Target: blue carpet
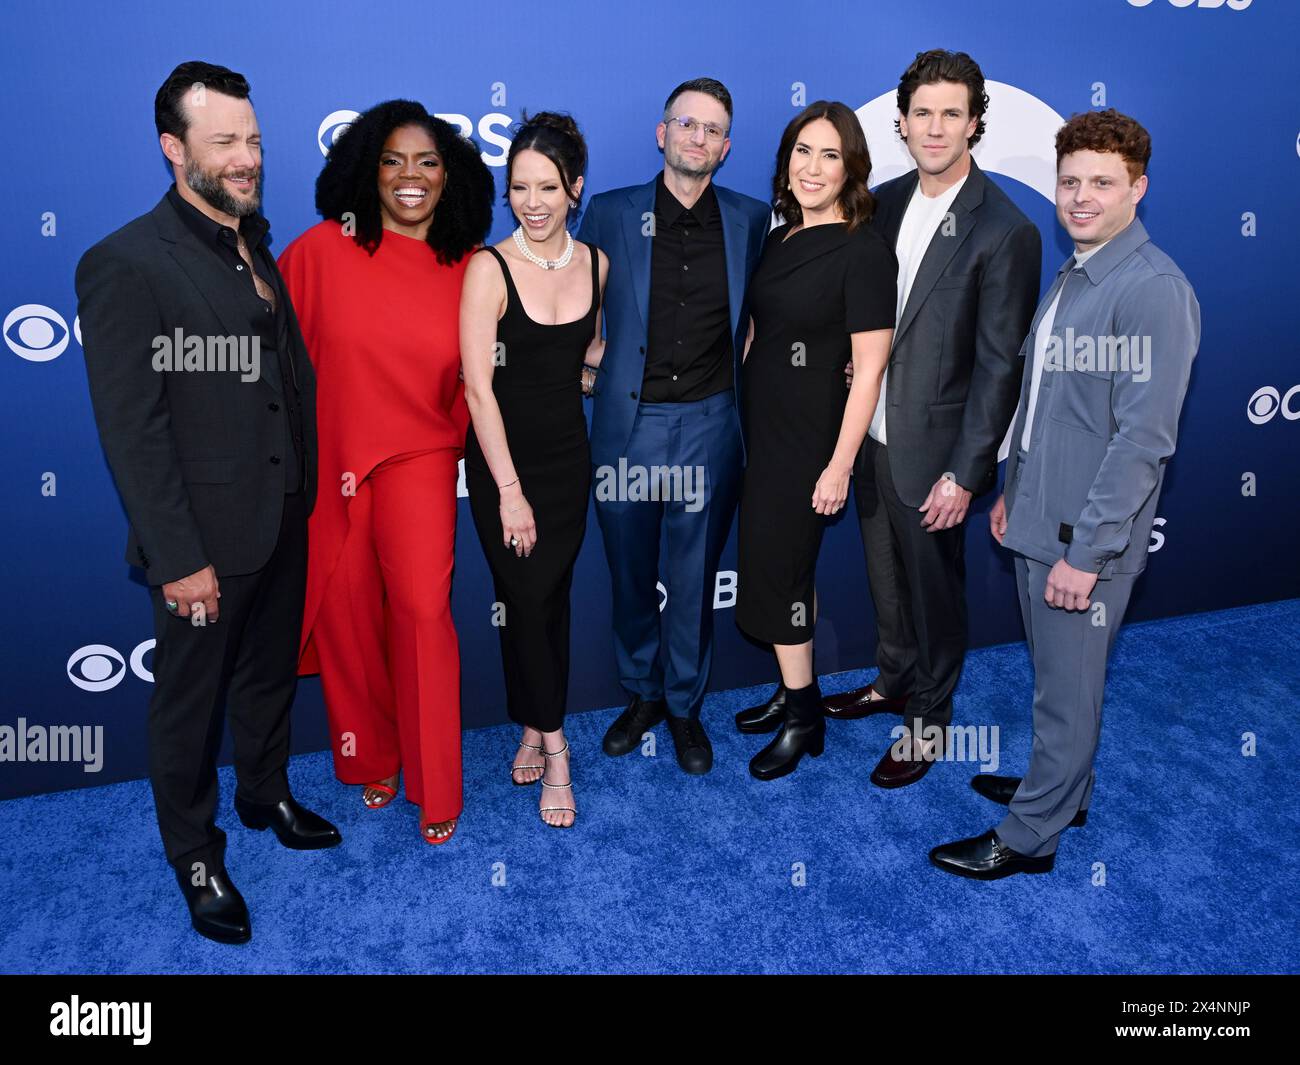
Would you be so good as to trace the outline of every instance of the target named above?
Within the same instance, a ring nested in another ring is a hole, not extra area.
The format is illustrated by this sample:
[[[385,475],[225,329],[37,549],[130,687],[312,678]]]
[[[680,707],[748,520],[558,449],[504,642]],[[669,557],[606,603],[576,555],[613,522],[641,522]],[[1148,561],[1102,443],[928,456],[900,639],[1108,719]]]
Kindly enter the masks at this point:
[[[401,800],[378,812],[364,809],[357,789],[336,784],[326,753],[294,758],[290,774],[297,798],[337,823],[345,842],[331,851],[295,853],[239,825],[232,812],[233,774],[223,768],[220,821],[229,833],[227,865],[253,911],[254,940],[241,948],[213,944],[191,932],[180,895],[162,858],[147,781],[0,802],[1,971],[50,973],[487,972],[892,972],[1201,973],[1297,971],[1296,695],[1300,688],[1300,599],[1126,627],[1112,659],[1094,800],[1086,828],[1066,830],[1053,874],[977,884],[942,874],[927,863],[928,848],[996,825],[1002,811],[969,789],[974,763],[937,764],[917,786],[886,793],[866,781],[897,719],[829,723],[826,753],[783,780],[761,784],[747,775],[746,762],[767,740],[736,734],[730,715],[769,693],[767,686],[710,695],[703,714],[717,755],[711,775],[689,778],[677,768],[666,726],[658,727],[656,756],[605,757],[599,740],[617,710],[574,715],[569,724],[579,811],[576,829],[560,832],[539,822],[536,789],[511,786],[507,770],[518,732],[511,726],[468,732],[464,744],[466,810],[452,842],[432,848],[419,840],[415,808]],[[1000,726],[1000,773],[1022,774],[1029,752],[1032,675],[1023,644],[972,651],[957,696],[957,723]],[[822,678],[827,693],[865,684],[873,670]],[[1246,732],[1256,735],[1257,755],[1241,754]]]

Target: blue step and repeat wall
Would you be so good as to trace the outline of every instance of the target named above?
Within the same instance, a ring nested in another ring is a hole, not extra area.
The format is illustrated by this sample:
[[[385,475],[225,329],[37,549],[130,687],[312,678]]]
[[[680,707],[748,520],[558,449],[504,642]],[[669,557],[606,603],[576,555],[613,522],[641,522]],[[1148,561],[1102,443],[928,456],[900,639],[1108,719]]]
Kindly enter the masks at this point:
[[[1195,285],[1204,316],[1201,348],[1132,620],[1143,620],[1300,595],[1296,464],[1300,445],[1300,262],[1300,99],[1294,58],[1300,7],[1292,0],[831,0],[819,5],[762,2],[489,4],[227,3],[223,5],[73,2],[5,4],[0,96],[5,105],[0,313],[4,315],[0,370],[0,447],[5,473],[2,713],[0,726],[102,726],[102,748],[87,762],[0,761],[0,797],[106,783],[146,775],[146,708],[151,689],[151,614],[143,584],[122,560],[127,525],[96,435],[79,341],[72,273],[85,248],[155,204],[169,182],[152,123],[152,96],[176,62],[203,57],[247,75],[265,143],[265,206],[277,250],[314,223],[313,184],[331,140],[354,113],[386,98],[414,97],[473,136],[501,185],[511,123],[524,108],[569,110],[589,137],[589,192],[648,180],[662,164],[653,134],[668,89],[691,76],[712,75],[728,85],[736,101],[732,151],[717,181],[767,199],[777,138],[805,101],[838,98],[859,111],[875,162],[874,184],[911,165],[892,129],[897,78],[917,52],[935,46],[970,51],[989,79],[988,132],[974,155],[1043,232],[1045,285],[1070,251],[1053,214],[1054,131],[1069,114],[1110,105],[1138,117],[1155,143],[1142,221]],[[463,653],[463,719],[467,728],[506,720],[489,576],[462,497],[453,605]],[[823,674],[871,664],[874,624],[853,508],[829,530],[820,564],[817,668]],[[572,710],[622,703],[613,665],[608,574],[594,518],[574,582]],[[989,495],[978,502],[967,529],[972,642],[980,646],[1023,639],[1008,557],[989,541]],[[714,690],[773,680],[771,655],[742,638],[734,624],[735,530],[717,576]],[[295,751],[322,749],[327,739],[318,678],[303,681],[293,719]],[[504,238],[515,224],[498,200],[492,240]]]

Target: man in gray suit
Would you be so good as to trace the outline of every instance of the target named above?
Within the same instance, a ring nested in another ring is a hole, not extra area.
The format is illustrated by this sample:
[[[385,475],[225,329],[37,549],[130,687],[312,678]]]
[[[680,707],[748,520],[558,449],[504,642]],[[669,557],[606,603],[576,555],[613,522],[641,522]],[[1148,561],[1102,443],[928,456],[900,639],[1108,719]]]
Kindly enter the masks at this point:
[[[1135,210],[1147,190],[1150,137],[1135,120],[1109,109],[1075,116],[1057,133],[1057,216],[1076,246],[1042,301],[1021,351],[1028,363],[1011,439],[1017,450],[1008,465],[1006,488],[990,515],[993,538],[1013,552],[1022,614],[1035,671],[1032,755],[1025,779],[978,774],[971,783],[980,794],[1010,807],[1000,825],[982,835],[933,848],[930,861],[945,872],[981,880],[1051,871],[1062,830],[1085,823],[1094,785],[1093,763],[1099,735],[1107,659],[1146,555],[1166,463],[1175,450],[1178,421],[1200,335],[1199,304],[1179,266],[1152,243]]]

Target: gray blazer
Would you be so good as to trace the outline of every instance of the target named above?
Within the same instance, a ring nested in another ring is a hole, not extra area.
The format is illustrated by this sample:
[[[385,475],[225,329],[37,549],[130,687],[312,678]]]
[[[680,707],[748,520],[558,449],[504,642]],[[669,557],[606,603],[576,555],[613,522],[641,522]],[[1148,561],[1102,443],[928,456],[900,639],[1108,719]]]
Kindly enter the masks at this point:
[[[1114,574],[1136,574],[1146,566],[1149,539],[1166,464],[1175,449],[1178,421],[1200,335],[1200,309],[1192,288],[1178,266],[1152,242],[1137,218],[1078,269],[1070,257],[1040,304],[1020,354],[1025,359],[1020,401],[1014,423],[1005,494],[1009,522],[1002,546],[1049,565],[1064,557],[1071,566],[1106,578]],[[1040,385],[1029,449],[1023,465],[1018,456],[1031,384],[1034,337],[1039,321],[1063,285]]]
[[[909,507],[919,507],[934,483],[946,473],[977,496],[996,486],[997,451],[1012,416],[1022,364],[1014,353],[1030,319],[1038,292],[1041,266],[1041,239],[1038,229],[972,159],[969,176],[952,205],[954,227],[950,237],[940,229],[925,252],[894,333],[886,386],[887,458],[898,495]],[[877,188],[877,208],[871,224],[894,250],[905,212],[920,178],[916,169]],[[859,454],[859,470],[866,457],[866,448]]]

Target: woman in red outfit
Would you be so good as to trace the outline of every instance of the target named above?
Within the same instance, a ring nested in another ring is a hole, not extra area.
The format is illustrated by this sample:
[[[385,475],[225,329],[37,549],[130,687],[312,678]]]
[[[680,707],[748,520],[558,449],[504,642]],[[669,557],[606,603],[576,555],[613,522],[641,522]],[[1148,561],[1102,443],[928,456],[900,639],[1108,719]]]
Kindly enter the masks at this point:
[[[279,260],[318,379],[319,492],[309,524],[308,578],[299,673],[321,672],[337,777],[344,783],[364,785],[363,800],[372,809],[390,802],[404,773],[406,798],[420,806],[421,835],[430,844],[449,840],[462,809],[458,642],[450,611],[458,461],[463,453],[468,417],[459,370],[458,314],[462,279],[469,253],[485,239],[491,220],[492,178],[474,145],[413,101],[389,101],[362,114],[337,140],[317,181],[316,206],[324,220],[287,246]]]

